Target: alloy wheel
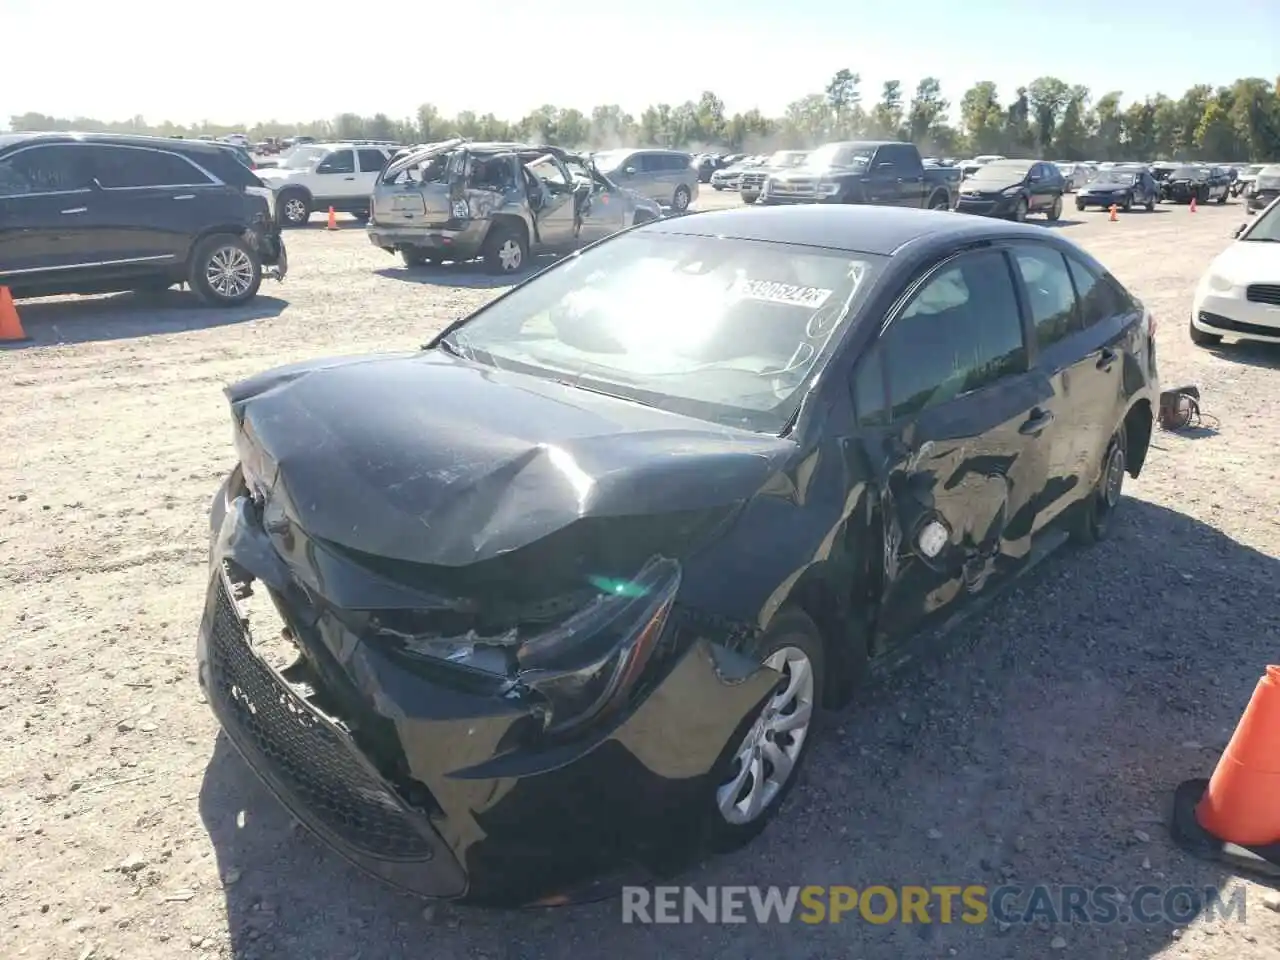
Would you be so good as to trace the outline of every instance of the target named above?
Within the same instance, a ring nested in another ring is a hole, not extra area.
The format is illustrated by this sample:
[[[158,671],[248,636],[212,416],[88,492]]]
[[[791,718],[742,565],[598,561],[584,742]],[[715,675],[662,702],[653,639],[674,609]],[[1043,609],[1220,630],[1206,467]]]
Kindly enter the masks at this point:
[[[300,224],[305,221],[307,214],[307,209],[304,201],[296,197],[291,197],[284,202],[283,207],[284,215],[287,221],[294,224]]]
[[[253,264],[247,253],[238,247],[228,245],[217,249],[208,260],[205,271],[205,278],[213,292],[223,299],[234,299],[243,295],[249,290],[253,282],[254,270]]]
[[[498,256],[503,271],[512,272],[519,270],[522,263],[522,252],[519,244],[513,239],[508,239],[498,248]]]
[[[777,689],[735,752],[733,776],[716,790],[717,805],[724,820],[733,825],[744,825],[759,819],[770,807],[785,787],[792,774],[810,730],[815,704],[815,683],[813,666],[807,654],[797,647],[787,646],[771,654],[764,664],[782,675]]]

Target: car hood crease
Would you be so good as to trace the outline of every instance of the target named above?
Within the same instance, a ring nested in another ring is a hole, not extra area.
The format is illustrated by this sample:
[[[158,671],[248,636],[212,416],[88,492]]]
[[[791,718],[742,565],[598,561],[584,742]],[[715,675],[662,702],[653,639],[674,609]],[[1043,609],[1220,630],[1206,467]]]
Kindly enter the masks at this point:
[[[759,490],[794,444],[788,440],[725,427],[525,375],[476,366],[435,350],[415,354],[295,365],[261,375],[227,388],[238,427],[237,443],[246,469],[257,475],[295,523],[310,535],[363,553],[406,562],[456,567],[476,563],[528,545],[586,518],[633,517],[731,507]]]

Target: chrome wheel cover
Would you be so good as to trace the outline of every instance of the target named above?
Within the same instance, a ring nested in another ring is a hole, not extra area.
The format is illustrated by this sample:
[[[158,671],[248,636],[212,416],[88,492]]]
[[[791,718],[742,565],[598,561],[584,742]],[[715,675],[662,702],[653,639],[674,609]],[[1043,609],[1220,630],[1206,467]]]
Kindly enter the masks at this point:
[[[251,288],[254,276],[254,266],[248,254],[239,247],[229,245],[217,249],[208,260],[205,271],[205,279],[211,290],[221,298],[232,299],[242,296]]]
[[[776,800],[790,779],[809,733],[815,704],[815,681],[812,663],[804,650],[789,645],[773,653],[765,661],[764,665],[782,674],[780,684],[735,752],[733,776],[716,790],[717,807],[725,821],[733,825],[745,825],[759,819]]]

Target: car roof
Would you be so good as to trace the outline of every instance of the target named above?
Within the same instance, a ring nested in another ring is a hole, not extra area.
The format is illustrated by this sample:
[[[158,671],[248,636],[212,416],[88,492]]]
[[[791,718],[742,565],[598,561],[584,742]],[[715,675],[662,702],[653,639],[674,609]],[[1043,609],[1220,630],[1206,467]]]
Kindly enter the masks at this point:
[[[703,212],[651,222],[642,230],[671,234],[768,241],[884,256],[891,256],[907,244],[925,237],[962,243],[1015,235],[1045,240],[1045,230],[1034,225],[1013,223],[987,218],[963,216],[947,211],[929,211],[902,207],[824,204],[806,204],[793,206],[745,207]]]
[[[0,134],[0,148],[27,143],[98,143],[172,150],[176,149],[193,153],[207,153],[242,149],[233,144],[215,141],[128,134],[69,132],[25,132],[9,134]]]

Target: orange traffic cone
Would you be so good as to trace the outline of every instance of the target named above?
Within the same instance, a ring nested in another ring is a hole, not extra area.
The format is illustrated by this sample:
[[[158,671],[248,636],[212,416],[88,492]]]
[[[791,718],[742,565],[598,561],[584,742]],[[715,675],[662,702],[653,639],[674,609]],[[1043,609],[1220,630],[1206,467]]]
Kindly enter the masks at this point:
[[[334,209],[331,205],[329,208],[328,215],[327,230],[337,230],[338,228],[336,218],[336,214]]]
[[[1193,196],[1190,201],[1189,212],[1194,214],[1197,210],[1197,205],[1196,198]]]
[[[25,333],[8,287],[0,285],[0,342],[17,342],[29,339]]]
[[[1193,780],[1180,785],[1175,796],[1173,834],[1183,846],[1197,854],[1229,859],[1238,866],[1280,877],[1280,666],[1271,665],[1261,679],[1209,781]]]
[[[1109,209],[1110,211],[1110,222],[1118,222],[1117,211],[1118,207],[1114,204],[1112,204]]]

